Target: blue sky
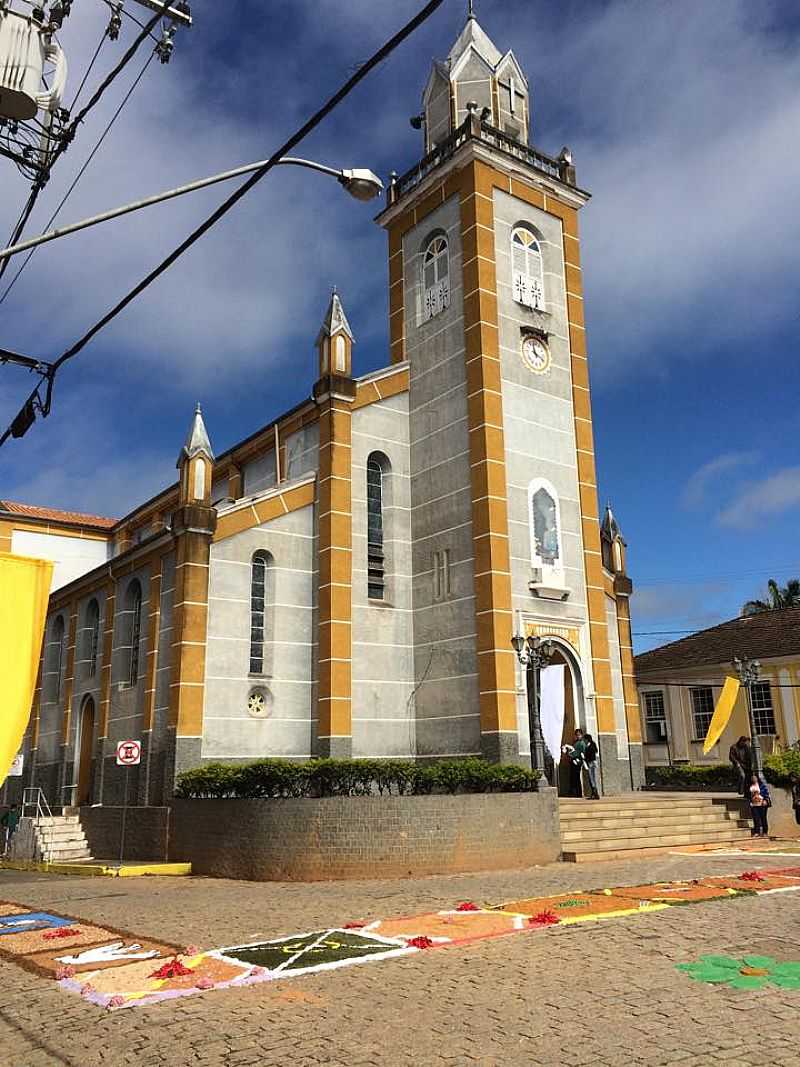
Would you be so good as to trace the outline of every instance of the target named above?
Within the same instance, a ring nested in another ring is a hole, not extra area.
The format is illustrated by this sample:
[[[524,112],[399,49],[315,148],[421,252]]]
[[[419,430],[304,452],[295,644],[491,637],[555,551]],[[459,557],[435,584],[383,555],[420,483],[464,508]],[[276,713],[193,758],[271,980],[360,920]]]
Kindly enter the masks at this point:
[[[610,498],[628,542],[636,633],[697,628],[731,616],[767,582],[800,574],[796,531],[800,510],[797,277],[800,98],[800,16],[790,0],[671,0],[477,0],[480,22],[501,49],[513,47],[532,83],[534,144],[555,155],[564,143],[574,150],[580,184],[594,194],[581,219],[601,503]],[[332,284],[338,285],[357,339],[357,372],[386,364],[386,237],[372,221],[374,206],[357,204],[324,177],[288,168],[275,172],[60,376],[52,416],[0,452],[0,497],[119,515],[169,483],[195,400],[202,400],[214,446],[220,452],[308,394],[315,366],[314,341]],[[171,65],[154,64],[59,219],[65,222],[208,173],[267,156],[386,38],[421,6],[420,0],[278,0],[227,5],[194,0],[195,27],[179,36]],[[57,355],[199,222],[224,196],[221,187],[49,246],[38,253],[0,310],[0,344],[46,358]],[[432,56],[444,57],[464,22],[465,2],[451,0],[297,151],[330,164],[403,172],[421,156],[420,135],[410,128]],[[60,164],[33,220],[31,233],[43,225],[135,74],[134,65]],[[105,25],[105,5],[92,0],[77,6],[61,37],[79,76]],[[10,230],[27,190],[11,164],[0,165],[0,228]],[[0,369],[0,423],[7,424],[32,385],[22,370]],[[640,635],[636,648],[652,647],[671,638]],[[107,45],[106,70],[122,45]]]

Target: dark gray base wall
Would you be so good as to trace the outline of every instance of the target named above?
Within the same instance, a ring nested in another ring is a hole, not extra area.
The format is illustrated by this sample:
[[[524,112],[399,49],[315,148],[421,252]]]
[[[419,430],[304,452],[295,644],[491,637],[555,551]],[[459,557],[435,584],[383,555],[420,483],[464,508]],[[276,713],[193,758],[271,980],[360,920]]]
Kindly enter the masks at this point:
[[[631,743],[629,746],[631,766],[631,770],[633,778],[634,790],[640,790],[645,784],[645,773],[643,747],[642,743]]]
[[[352,737],[328,737],[324,738],[318,738],[316,742],[316,755],[322,758],[347,759],[352,758]]]
[[[121,858],[130,861],[164,861],[167,854],[170,817],[170,809],[166,807],[129,807],[125,816],[125,835],[122,841],[123,807],[81,807],[80,812],[81,826],[86,836],[91,854],[95,859],[117,861]]]
[[[302,881],[399,877],[458,872],[523,868],[556,860],[562,852],[556,791],[548,788],[538,793],[407,797],[339,797],[319,799],[211,800],[177,800],[173,802],[169,852],[170,861],[191,861],[194,873],[239,879],[273,881]]]
[[[519,747],[519,737],[517,731],[505,732],[485,733],[481,734],[481,754],[484,759],[492,763],[526,765],[530,768],[530,758],[520,756]]]
[[[643,781],[642,773],[641,745],[637,746],[638,750],[638,760],[624,759],[619,759],[617,753],[617,740],[615,734],[598,734],[598,744],[600,755],[601,792],[605,795],[628,793],[640,787]],[[632,769],[634,773],[633,784],[631,779]]]

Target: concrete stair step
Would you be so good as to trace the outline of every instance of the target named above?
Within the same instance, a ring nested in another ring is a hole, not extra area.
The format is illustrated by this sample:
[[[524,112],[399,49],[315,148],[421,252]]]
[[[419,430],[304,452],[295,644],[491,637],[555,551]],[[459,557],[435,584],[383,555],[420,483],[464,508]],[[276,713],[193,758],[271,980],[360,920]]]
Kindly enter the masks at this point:
[[[668,845],[652,845],[630,848],[605,849],[598,851],[580,851],[568,850],[563,852],[562,857],[563,862],[582,863],[630,859],[643,859],[672,852],[678,847],[691,848],[696,845],[698,853],[704,851],[705,844],[710,849],[728,844],[732,846],[738,845],[744,839],[738,837],[729,841],[705,843],[698,843],[690,841],[684,841]]]
[[[77,848],[73,849],[63,849],[43,850],[42,854],[46,862],[71,862],[77,860],[83,860],[92,858],[88,848]]]
[[[615,797],[592,800],[585,798],[559,798],[560,810],[570,812],[588,810],[596,811],[609,810],[632,812],[647,810],[662,811],[689,808],[708,810],[738,805],[742,802],[734,797],[727,799],[714,799],[693,795],[682,795],[678,798],[664,798],[641,800],[627,800]]]
[[[68,825],[74,825],[79,824],[80,820],[78,815],[70,816],[63,816],[58,815],[49,817],[43,817],[36,822],[37,827],[50,827]]]
[[[739,841],[750,838],[750,830],[733,830],[697,832],[667,832],[662,834],[652,833],[645,835],[619,835],[611,837],[599,837],[592,840],[566,842],[566,851],[577,852],[604,852],[622,849],[644,849],[669,846],[703,844]]]
[[[60,827],[40,827],[36,828],[37,836],[51,840],[55,840],[63,838],[70,838],[78,836],[83,836],[83,830],[80,824]]]
[[[629,825],[591,832],[570,830],[562,831],[562,842],[567,843],[585,843],[587,847],[598,848],[598,841],[616,841],[633,839],[640,840],[647,840],[652,837],[677,836],[684,838],[705,838],[709,836],[734,836],[742,830],[749,829],[747,825],[723,824],[702,825],[688,827],[679,823],[667,823],[661,826],[641,827],[637,824]]]
[[[592,821],[574,820],[562,817],[560,822],[562,834],[581,834],[590,835],[625,828],[641,831],[665,827],[686,828],[715,828],[720,829],[747,824],[747,820],[734,813],[725,813],[711,816],[699,815],[675,816],[668,818],[649,817],[633,820],[620,820],[612,818],[597,819]]]

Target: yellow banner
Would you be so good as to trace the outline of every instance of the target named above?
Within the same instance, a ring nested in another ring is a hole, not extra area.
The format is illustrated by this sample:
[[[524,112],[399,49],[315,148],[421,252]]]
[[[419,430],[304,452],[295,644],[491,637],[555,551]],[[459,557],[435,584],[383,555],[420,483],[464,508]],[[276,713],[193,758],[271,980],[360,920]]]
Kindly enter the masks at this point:
[[[4,783],[23,740],[29,721],[39,664],[53,570],[53,562],[0,553],[0,708],[0,786]]]
[[[740,684],[739,679],[729,675],[726,679],[709,726],[703,749],[705,755],[718,742],[729,721],[739,693]]]

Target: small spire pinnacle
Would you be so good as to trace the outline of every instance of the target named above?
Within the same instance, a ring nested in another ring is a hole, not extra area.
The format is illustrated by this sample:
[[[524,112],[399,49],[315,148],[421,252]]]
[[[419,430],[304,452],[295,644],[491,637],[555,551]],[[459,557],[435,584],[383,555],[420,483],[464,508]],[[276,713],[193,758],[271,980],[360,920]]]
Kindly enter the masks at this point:
[[[201,404],[197,402],[193,419],[184,445],[178,458],[177,466],[180,466],[185,459],[190,459],[200,453],[204,453],[209,459],[213,460],[214,456],[202,415]]]
[[[195,414],[198,415],[202,415],[202,409],[201,404],[199,401],[196,403]]]
[[[474,4],[473,0],[468,0],[468,18],[473,19],[476,17],[474,11]]]

